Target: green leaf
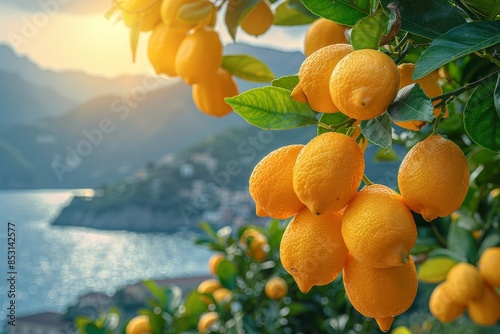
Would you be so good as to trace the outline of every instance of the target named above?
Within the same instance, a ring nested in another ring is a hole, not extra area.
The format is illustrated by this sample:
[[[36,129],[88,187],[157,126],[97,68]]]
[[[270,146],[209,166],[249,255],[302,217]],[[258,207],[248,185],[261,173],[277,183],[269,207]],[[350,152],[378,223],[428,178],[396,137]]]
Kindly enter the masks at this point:
[[[495,83],[492,81],[486,81],[485,83],[479,86],[474,90],[465,107],[463,115],[464,119],[464,126],[467,133],[474,142],[483,147],[495,152],[500,152],[500,116],[494,111],[495,107],[494,103],[493,92],[495,88]]]
[[[99,328],[93,323],[89,323],[84,326],[84,333],[89,334],[106,334],[106,329],[104,328]]]
[[[217,235],[216,233],[210,224],[206,222],[201,222],[199,225],[200,228],[210,237],[214,240],[217,240]]]
[[[370,13],[370,0],[339,0],[335,1],[327,0],[300,0],[312,13],[341,24],[352,26],[360,19],[366,16]]]
[[[395,2],[400,12],[402,19],[401,29],[428,38],[433,39],[445,33],[449,30],[466,22],[457,9],[450,4],[447,0],[421,0],[417,1],[413,0],[380,0],[384,7],[387,7],[391,2]]]
[[[458,254],[466,258],[469,263],[475,263],[476,255],[476,243],[473,237],[469,232],[455,224],[451,224],[450,229],[448,233],[447,244],[449,250]]]
[[[467,9],[471,11],[476,15],[480,17],[485,18],[488,20],[493,20],[500,12],[500,0],[461,0],[461,2]]]
[[[427,49],[422,54],[416,63],[416,67],[413,76],[413,81],[421,78],[442,66],[452,61],[479,50],[487,48],[500,42],[500,21],[481,21],[479,22],[470,22],[454,28],[434,40]]]
[[[500,74],[499,76],[498,74],[497,81],[494,92],[494,99],[495,109],[498,116],[500,117]]]
[[[364,49],[373,49],[377,50],[382,36],[386,34],[389,20],[388,16],[380,9],[366,17],[359,20],[354,26],[351,33],[351,44],[355,50]]]
[[[361,122],[361,130],[363,134],[368,140],[374,144],[383,148],[390,149],[392,145],[392,130],[389,115],[385,112],[377,117],[370,120],[365,120]]]
[[[217,272],[221,285],[231,290],[235,289],[237,286],[237,270],[236,266],[232,262],[225,259],[220,262]]]
[[[320,119],[320,122],[329,125],[337,125],[342,123],[346,121],[349,117],[344,114],[340,112],[335,112],[337,113],[323,113]],[[322,134],[326,132],[330,132],[330,130],[320,126],[318,126],[317,133],[318,135]],[[335,132],[346,133],[348,128],[342,127]]]
[[[250,10],[258,4],[262,0],[248,0],[246,1],[232,1],[228,2],[225,15],[225,21],[227,29],[233,40],[237,39],[236,38],[237,29],[239,25],[245,17]]]
[[[467,258],[461,254],[458,253],[449,249],[441,248],[440,248],[432,250],[429,254],[429,258],[442,257],[448,257],[453,259],[457,261],[458,262],[467,262]]]
[[[225,69],[234,75],[242,79],[250,81],[259,82],[269,82],[275,79],[275,75],[274,74],[265,63],[256,58],[252,56],[242,54],[244,55],[224,55],[221,67]]]
[[[272,86],[279,87],[289,90],[291,92],[296,87],[299,82],[299,78],[298,75],[292,75],[288,76],[284,76],[274,80],[271,82]]]
[[[493,233],[487,236],[482,242],[479,248],[478,253],[478,257],[480,257],[486,249],[493,247],[496,247],[500,245],[500,234],[497,232],[493,232]]]
[[[208,310],[208,308],[207,304],[203,302],[202,295],[195,290],[192,290],[188,295],[184,303],[185,309],[185,315],[198,315]]]
[[[263,129],[278,130],[283,130],[317,124],[316,113],[305,103],[300,103],[293,100],[290,96],[290,91],[286,89],[278,87],[269,86],[267,87],[251,89],[237,96],[224,99],[234,110],[237,113],[248,122],[253,125]]]
[[[144,280],[146,281],[143,281],[144,286],[149,290],[154,297],[158,300],[159,304],[165,306],[167,303],[167,297],[165,294],[164,290],[160,287],[153,281],[149,280]]]
[[[295,0],[286,0],[277,7],[275,15],[273,24],[279,26],[290,26],[310,24],[318,18],[307,10],[299,1]]]
[[[388,113],[391,119],[396,122],[400,122],[416,120],[431,122],[434,117],[434,112],[433,114],[434,107],[429,97],[425,93],[419,84],[413,84],[404,87],[399,91],[393,103],[388,107]]]
[[[166,308],[169,313],[174,314],[177,309],[181,304],[182,300],[182,291],[178,286],[174,285],[169,285],[171,286],[166,287],[165,292],[167,302],[167,306]]]
[[[458,263],[457,261],[451,258],[447,257],[433,257],[435,258],[430,258],[421,264],[418,270],[418,280],[422,282],[429,283],[438,283],[445,280],[448,272],[454,265]]]
[[[388,151],[385,149],[378,149],[374,157],[374,161],[377,162],[385,162],[398,161],[399,159],[398,155],[397,154],[394,149],[392,149]]]

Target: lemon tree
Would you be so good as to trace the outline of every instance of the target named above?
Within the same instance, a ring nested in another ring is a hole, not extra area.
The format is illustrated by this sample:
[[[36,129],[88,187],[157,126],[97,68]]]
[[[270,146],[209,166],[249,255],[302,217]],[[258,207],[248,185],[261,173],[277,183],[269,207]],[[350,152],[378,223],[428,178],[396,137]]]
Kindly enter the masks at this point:
[[[494,0],[338,0],[233,1],[229,0],[161,0],[139,1],[115,0],[108,16],[118,14],[130,29],[132,54],[142,33],[152,30],[149,42],[149,58],[157,73],[180,77],[193,88],[193,98],[200,111],[219,118],[233,111],[252,125],[270,131],[316,126],[318,135],[304,146],[291,143],[265,157],[256,167],[248,183],[259,216],[292,220],[282,225],[274,223],[267,234],[255,227],[240,231],[237,238],[222,231],[223,237],[205,226],[209,238],[198,241],[226,255],[218,257],[216,273],[224,290],[211,296],[214,307],[196,307],[192,317],[203,319],[198,332],[241,330],[307,332],[310,328],[294,310],[312,286],[343,285],[357,317],[342,305],[333,307],[358,321],[361,314],[387,332],[412,305],[419,306],[443,323],[457,321],[466,310],[471,323],[494,327],[500,319],[500,298],[497,292],[500,236],[500,3]],[[306,57],[299,71],[277,79],[263,62],[247,55],[225,55],[218,28],[223,29],[236,41],[240,33],[259,36],[276,26],[286,27],[310,24],[303,43]],[[270,298],[288,305],[276,314],[270,310],[249,309],[244,288],[249,284],[261,292],[278,267],[281,279],[297,281],[275,290],[294,295],[299,303],[294,305],[288,298]],[[365,169],[366,145],[377,147],[376,160],[397,160],[393,146],[404,145],[409,151],[402,160],[395,190],[370,181],[371,169]],[[314,322],[312,332],[335,330],[334,316],[319,312],[329,324]],[[239,93],[233,77],[268,84]],[[423,289],[434,290],[432,295],[417,294],[417,280]],[[276,315],[270,323],[260,321],[270,315]],[[196,297],[187,296],[185,309]],[[175,327],[175,311],[170,327]]]

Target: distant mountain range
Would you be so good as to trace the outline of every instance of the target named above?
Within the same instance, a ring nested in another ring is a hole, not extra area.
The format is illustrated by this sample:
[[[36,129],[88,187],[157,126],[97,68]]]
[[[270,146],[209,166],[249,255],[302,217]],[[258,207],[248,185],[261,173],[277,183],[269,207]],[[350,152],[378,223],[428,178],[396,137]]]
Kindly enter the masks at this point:
[[[224,129],[235,126],[245,126],[246,122],[235,114],[219,119],[206,116],[197,110],[192,101],[190,87],[181,82],[166,87],[162,86],[156,87],[154,79],[143,85],[144,78],[134,78],[137,91],[131,95],[104,95],[92,98],[63,115],[36,120],[24,120],[21,124],[0,129],[0,188],[67,188],[96,187],[104,183],[111,183],[128,175],[150,162],[158,161],[166,155],[177,153]],[[1,118],[8,119],[22,110],[30,119],[28,101],[39,106],[40,113],[46,101],[37,101],[38,97],[46,96],[47,100],[60,101],[61,106],[72,103],[74,92],[81,84],[88,95],[97,94],[97,87],[102,83],[101,93],[106,94],[113,90],[120,91],[125,86],[106,79],[90,77],[80,73],[58,73],[41,70],[25,58],[16,59],[5,47],[0,47],[0,58],[11,65],[1,64],[0,71],[11,68],[10,74],[0,73],[0,83],[11,90],[5,100],[9,107],[5,108],[2,99],[2,109],[7,114]],[[244,53],[251,54],[266,62],[278,76],[297,72],[304,57],[300,52],[290,53],[238,44],[227,47],[228,53]],[[15,86],[10,87],[9,80],[17,80],[24,83],[29,99],[15,94],[20,90]],[[63,107],[51,109],[49,104],[46,108],[47,116],[60,114]],[[239,86],[242,91],[257,85],[240,81]],[[80,84],[70,86],[73,79]],[[152,87],[156,89],[147,91],[145,87]],[[25,118],[20,116],[16,120],[20,122]],[[36,86],[43,81],[46,85]],[[94,88],[89,88],[94,81]]]
[[[83,103],[99,96],[129,94],[134,87],[143,85],[144,76],[124,76],[111,79],[90,75],[78,72],[64,71],[66,72],[58,72],[41,68],[27,57],[18,55],[8,45],[0,45],[0,71],[15,74],[19,76],[27,82],[36,86],[50,88],[66,98],[78,103]],[[171,83],[165,79],[163,85],[167,86]]]

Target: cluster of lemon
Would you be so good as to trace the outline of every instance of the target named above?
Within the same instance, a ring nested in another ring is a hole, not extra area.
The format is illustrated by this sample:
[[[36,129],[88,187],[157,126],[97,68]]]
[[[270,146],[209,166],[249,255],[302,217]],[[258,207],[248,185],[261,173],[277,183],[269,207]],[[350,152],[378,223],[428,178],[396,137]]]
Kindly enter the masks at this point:
[[[429,307],[432,314],[443,323],[451,322],[461,316],[464,312],[466,308],[470,319],[479,325],[486,326],[491,326],[496,324],[500,319],[500,297],[494,288],[500,288],[500,271],[498,268],[500,264],[500,247],[493,247],[485,250],[481,256],[478,263],[478,268],[468,263],[460,263],[452,267],[448,273],[445,281],[438,285],[434,290],[429,301]]]
[[[224,98],[238,95],[237,85],[231,73],[221,67],[223,56],[223,47],[218,33],[214,28],[216,23],[218,7],[211,0],[117,0],[118,7],[121,11],[123,20],[127,26],[135,31],[152,32],[149,38],[148,51],[149,60],[158,74],[165,74],[172,77],[180,76],[188,84],[193,86],[192,91],[193,99],[198,109],[209,115],[219,117],[226,115],[232,111],[231,107],[225,103]],[[261,0],[246,16],[240,24],[243,30],[252,35],[260,35],[267,31],[274,21],[274,11],[268,0]]]
[[[414,81],[412,77],[415,68],[414,64],[407,63],[396,66],[390,57],[381,52],[369,49],[355,51],[347,41],[346,32],[346,27],[325,19],[319,19],[314,22],[306,33],[304,49],[307,57],[301,66],[299,73],[300,81],[292,93],[292,98],[299,102],[307,102],[314,110],[324,113],[335,113],[340,111],[350,117],[360,120],[365,120],[374,118],[385,112],[396,96],[399,90],[411,84],[418,83],[427,95],[431,98],[444,94],[438,82],[434,72]],[[398,126],[415,131],[420,130],[426,123],[422,121],[394,122]],[[437,117],[441,112],[440,108],[436,108],[433,114]],[[434,104],[440,103],[437,99]]]
[[[403,160],[397,177],[401,195],[386,186],[365,181],[367,185],[359,191],[365,168],[363,153],[364,143],[356,143],[355,136],[332,132],[326,132],[314,138],[306,145],[291,145],[282,147],[270,153],[257,164],[249,180],[249,191],[256,204],[256,215],[282,219],[293,217],[283,236],[280,247],[280,255],[283,266],[291,274],[302,291],[307,292],[313,285],[324,285],[333,281],[342,270],[346,293],[354,307],[363,315],[376,319],[382,331],[388,331],[394,318],[408,309],[415,298],[418,285],[415,265],[409,253],[417,240],[417,230],[410,210],[419,213],[428,221],[451,214],[461,206],[468,189],[469,173],[465,156],[456,144],[438,135],[432,135],[412,148]],[[412,65],[396,66],[390,57],[376,50],[353,50],[349,44],[334,44],[325,46],[314,52],[304,61],[299,72],[299,83],[292,93],[292,97],[302,102],[308,102],[313,109],[326,113],[341,112],[352,119],[352,128],[347,132],[359,134],[359,121],[374,118],[384,112],[393,101],[403,81],[401,77],[411,80]]]

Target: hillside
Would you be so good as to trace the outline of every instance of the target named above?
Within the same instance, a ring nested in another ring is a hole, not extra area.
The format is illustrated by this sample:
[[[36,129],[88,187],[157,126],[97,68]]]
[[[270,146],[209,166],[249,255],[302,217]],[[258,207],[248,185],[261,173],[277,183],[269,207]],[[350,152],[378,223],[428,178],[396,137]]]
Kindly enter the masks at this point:
[[[14,125],[31,123],[36,120],[43,118],[63,115],[66,112],[75,107],[77,103],[51,88],[38,86],[27,81],[17,74],[10,72],[0,71],[0,106],[1,104],[0,115],[1,119],[0,128],[5,128]]]
[[[149,161],[157,161],[169,154],[175,154],[199,142],[210,135],[233,126],[243,126],[247,123],[238,116],[234,114],[218,119],[206,116],[197,110],[192,101],[190,87],[181,82],[174,85],[148,92],[145,96],[138,99],[133,96],[119,97],[110,95],[97,98],[85,103],[62,116],[40,120],[33,124],[15,126],[0,131],[0,160],[3,164],[0,174],[0,188],[79,188],[96,187],[104,183],[113,183],[145,165]],[[241,45],[237,45],[238,53],[246,52],[255,55],[270,65],[277,76],[295,72],[303,59],[303,55]],[[103,121],[109,128],[107,133],[96,134]],[[239,81],[241,90],[245,90],[254,85]],[[75,154],[78,147],[83,154]]]
[[[134,87],[142,86],[145,76],[124,76],[111,79],[96,76],[88,75],[84,73],[68,71],[62,72],[58,72],[41,68],[30,59],[24,56],[18,55],[9,46],[0,44],[0,71],[12,73],[19,76],[27,82],[36,86],[51,88],[66,98],[80,103],[84,103],[99,96],[129,94]],[[162,81],[162,86],[167,86],[173,82],[165,78]],[[4,80],[0,75],[0,81]]]
[[[254,127],[245,126],[232,128],[213,135],[169,159],[153,164],[149,164],[147,168],[137,171],[134,176],[122,180],[112,185],[104,186],[92,200],[77,197],[64,209],[53,224],[60,225],[80,225],[103,229],[121,229],[148,232],[153,231],[171,232],[180,229],[195,229],[202,218],[216,224],[231,224],[258,221],[254,214],[254,206],[247,189],[248,178],[256,163],[264,156],[276,148],[293,143],[305,143],[314,136],[315,131],[312,127],[290,131],[276,132],[264,131]]]

